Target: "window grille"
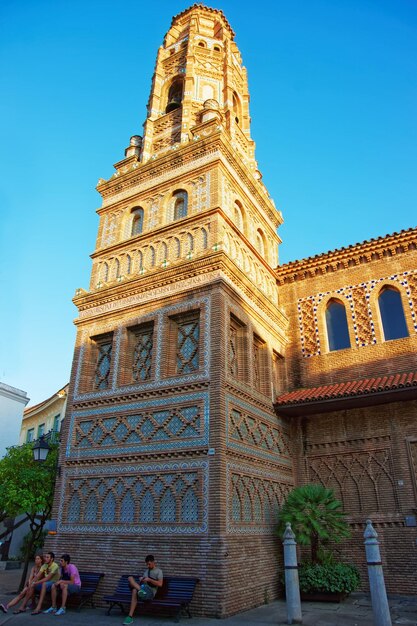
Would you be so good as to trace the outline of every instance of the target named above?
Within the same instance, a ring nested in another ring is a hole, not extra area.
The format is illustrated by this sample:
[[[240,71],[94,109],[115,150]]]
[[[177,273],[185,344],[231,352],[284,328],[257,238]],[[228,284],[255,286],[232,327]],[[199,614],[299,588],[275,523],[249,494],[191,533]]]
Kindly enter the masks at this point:
[[[95,383],[94,385],[97,390],[107,389],[110,385],[110,372],[112,349],[112,340],[107,340],[109,341],[97,342],[98,354],[95,372]]]
[[[238,375],[238,371],[237,348],[237,329],[232,325],[230,326],[229,345],[229,371],[232,376],[237,377]]]
[[[199,317],[193,317],[185,320],[177,319],[177,349],[176,360],[177,372],[183,374],[190,373],[198,370],[199,366],[199,337],[200,333],[199,326]]]
[[[132,366],[132,371],[133,379],[138,382],[148,380],[151,376],[152,357],[153,349],[153,328],[143,328],[145,329],[135,331],[135,343]]]

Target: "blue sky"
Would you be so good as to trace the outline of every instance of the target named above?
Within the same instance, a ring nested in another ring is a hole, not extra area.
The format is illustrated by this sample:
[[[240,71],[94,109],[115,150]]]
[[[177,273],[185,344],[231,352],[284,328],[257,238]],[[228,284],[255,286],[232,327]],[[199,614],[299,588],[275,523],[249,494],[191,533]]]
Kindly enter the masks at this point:
[[[157,49],[175,14],[190,6],[184,2],[161,0],[156,4],[130,0],[118,3],[102,0],[2,0],[0,11],[0,56],[2,83],[0,106],[1,163],[0,200],[2,215],[0,234],[2,302],[1,311],[0,380],[27,391],[33,405],[55,392],[69,379],[75,333],[76,310],[71,301],[76,288],[88,286],[98,220],[95,211],[101,204],[95,186],[99,177],[108,178],[113,172],[112,164],[120,160],[132,134],[141,134]],[[252,136],[257,146],[256,155],[264,181],[286,221],[279,232],[283,241],[279,255],[283,263],[416,225],[417,175],[417,2],[413,0],[270,0],[260,3],[226,0],[209,6],[222,9],[231,24],[248,71],[251,98]]]

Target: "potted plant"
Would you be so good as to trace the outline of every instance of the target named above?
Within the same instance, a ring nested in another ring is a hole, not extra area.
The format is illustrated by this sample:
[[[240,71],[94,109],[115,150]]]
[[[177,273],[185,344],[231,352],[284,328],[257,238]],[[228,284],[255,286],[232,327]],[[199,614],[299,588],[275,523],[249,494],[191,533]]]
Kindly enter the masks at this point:
[[[360,582],[359,573],[355,566],[336,561],[335,557],[325,546],[330,542],[339,542],[350,535],[349,527],[346,521],[341,502],[335,498],[333,491],[318,484],[310,484],[293,489],[289,494],[279,514],[278,534],[282,537],[286,522],[290,522],[298,544],[302,546],[310,546],[310,561],[302,562],[299,568],[299,575],[301,596],[303,600],[339,601],[358,588]]]

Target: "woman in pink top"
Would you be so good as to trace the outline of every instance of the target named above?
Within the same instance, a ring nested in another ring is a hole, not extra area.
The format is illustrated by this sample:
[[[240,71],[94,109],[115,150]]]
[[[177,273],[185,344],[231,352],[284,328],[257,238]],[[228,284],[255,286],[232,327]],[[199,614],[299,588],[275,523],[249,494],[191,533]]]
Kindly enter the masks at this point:
[[[76,566],[70,563],[70,556],[67,554],[63,554],[60,560],[61,570],[61,578],[51,587],[51,594],[52,606],[43,613],[52,613],[56,615],[61,615],[65,614],[68,595],[79,592],[81,588],[81,582],[78,570]],[[57,609],[57,593],[60,589],[62,596],[62,601],[61,608]]]

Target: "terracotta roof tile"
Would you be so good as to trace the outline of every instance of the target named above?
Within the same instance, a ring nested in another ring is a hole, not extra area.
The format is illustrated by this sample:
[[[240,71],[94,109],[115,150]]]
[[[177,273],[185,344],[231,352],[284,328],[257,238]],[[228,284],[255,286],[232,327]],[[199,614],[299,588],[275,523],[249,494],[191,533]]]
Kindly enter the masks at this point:
[[[281,406],[313,402],[325,400],[364,395],[410,387],[417,387],[417,372],[411,372],[407,373],[398,373],[388,376],[382,376],[374,378],[363,379],[315,387],[300,389],[283,394],[277,398],[276,405]]]

